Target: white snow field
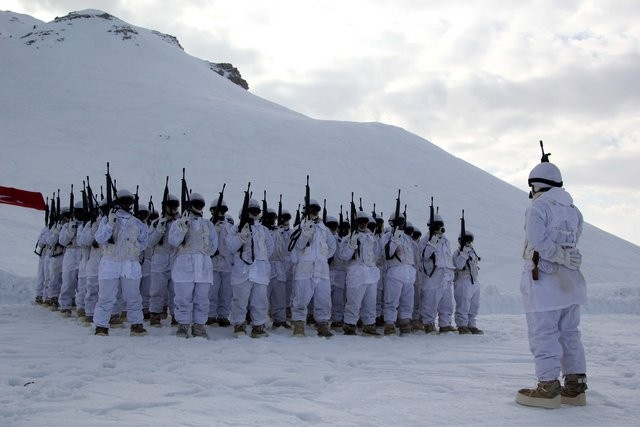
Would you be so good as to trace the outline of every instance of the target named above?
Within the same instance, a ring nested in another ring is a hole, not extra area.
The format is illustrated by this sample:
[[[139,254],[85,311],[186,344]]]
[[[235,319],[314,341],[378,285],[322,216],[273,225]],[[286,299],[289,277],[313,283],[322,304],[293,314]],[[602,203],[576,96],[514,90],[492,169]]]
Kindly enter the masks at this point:
[[[524,213],[527,206],[526,183],[517,189],[407,131],[382,124],[315,120],[255,96],[210,70],[206,62],[185,53],[173,39],[90,9],[47,23],[11,12],[0,12],[0,185],[51,194],[60,187],[63,204],[67,203],[70,183],[75,185],[77,198],[84,178],[89,175],[95,191],[102,184],[107,160],[119,188],[140,189],[143,201],[152,195],[158,207],[167,174],[176,195],[183,166],[189,186],[212,201],[226,182],[225,198],[235,215],[248,181],[257,195],[266,189],[270,205],[281,195],[290,212],[303,200],[306,175],[310,175],[312,197],[326,200],[331,215],[348,205],[352,190],[369,211],[373,204],[388,217],[399,188],[411,222],[425,232],[429,198],[433,195],[447,226],[449,239],[455,243],[462,208],[481,257],[481,310],[479,322],[485,336],[424,336],[370,338],[337,336],[328,340],[315,337],[310,327],[306,338],[295,339],[286,331],[273,331],[266,339],[233,338],[230,329],[209,328],[210,339],[177,340],[171,327],[152,329],[147,337],[129,337],[127,329],[113,329],[109,337],[96,337],[75,318],[67,319],[33,304],[37,258],[32,252],[44,218],[41,212],[0,204],[0,425],[14,426],[343,425],[495,425],[638,425],[640,417],[639,340],[640,290],[640,247],[586,224],[580,245],[590,301],[583,309],[582,328],[589,374],[588,407],[550,410],[519,407],[514,401],[516,389],[535,384],[519,293]],[[538,141],[531,141],[531,150],[513,161],[535,164],[539,161]],[[574,159],[551,158],[560,168]]]

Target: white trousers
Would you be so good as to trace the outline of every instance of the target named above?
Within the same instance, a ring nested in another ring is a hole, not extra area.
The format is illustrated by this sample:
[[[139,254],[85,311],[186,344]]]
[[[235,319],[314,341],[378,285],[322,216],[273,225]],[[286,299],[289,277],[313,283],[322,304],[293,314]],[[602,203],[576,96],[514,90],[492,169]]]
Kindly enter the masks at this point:
[[[465,278],[454,282],[454,296],[456,305],[455,312],[455,318],[456,326],[463,326],[476,327],[476,320],[479,308],[480,294],[480,288],[478,284],[471,282],[470,278]]]
[[[412,317],[414,301],[414,280],[408,281],[402,280],[389,274],[385,276],[384,300],[384,319],[386,323],[394,323],[398,320],[410,320]]]
[[[118,279],[103,279],[99,280],[98,300],[95,307],[93,319],[96,326],[109,328],[109,322],[112,311],[117,312],[117,310],[113,310],[117,302],[119,290],[126,305],[127,317],[128,321],[132,324],[143,324],[143,318],[140,293],[139,288],[140,279],[134,279],[120,278]]]
[[[99,287],[98,276],[87,276],[86,281],[86,294],[84,300],[84,305],[85,311],[88,316],[92,316],[94,314],[95,308],[98,298]]]
[[[268,294],[269,308],[273,321],[282,322],[286,321],[286,281],[281,281],[276,278],[272,278],[268,286]]]
[[[71,309],[72,307],[73,298],[75,297],[77,287],[78,279],[78,269],[62,272],[62,283],[59,296],[58,298],[59,302],[59,309]]]
[[[231,272],[225,272],[213,271],[213,283],[209,291],[209,312],[208,316],[213,318],[217,317],[224,318],[228,318],[231,311],[231,302],[233,293],[231,283]]]
[[[586,374],[586,363],[584,350],[581,340],[581,334],[578,328],[580,321],[580,305],[573,305],[565,309],[541,312],[532,312],[526,314],[530,350],[534,357],[536,375],[539,381],[548,381],[557,379],[561,373],[565,375],[570,374]]]
[[[150,302],[150,294],[151,278],[150,274],[142,276],[140,283],[140,295],[141,293],[143,311],[148,311]]]
[[[79,308],[85,309],[85,299],[87,291],[87,277],[85,276],[83,277],[78,277],[75,299],[76,307]]]
[[[428,280],[424,280],[422,290],[422,310],[421,308],[422,322],[425,324],[435,324],[436,316],[438,317],[438,327],[450,326],[452,322],[453,306],[453,290],[450,282],[435,288],[428,287]]]
[[[318,322],[325,322],[329,321],[331,314],[331,287],[329,279],[317,278],[299,279],[294,281],[292,292],[292,321],[306,321],[308,311],[307,306],[313,299],[313,305],[314,319]]]
[[[247,308],[250,310],[252,325],[255,326],[265,325],[268,319],[268,300],[267,291],[268,285],[259,284],[248,280],[232,286],[233,295],[231,307],[231,322],[234,326],[244,324],[246,319]]]
[[[171,278],[171,270],[161,272],[151,272],[149,311],[152,313],[162,313],[165,305],[168,303],[171,315],[174,313],[174,305],[175,295],[174,284]]]
[[[360,317],[365,325],[370,325],[375,324],[376,312],[377,281],[371,283],[364,283],[357,286],[349,286],[346,290],[346,302],[344,314],[344,322],[348,324],[355,325]]]
[[[174,313],[176,321],[180,324],[205,324],[207,320],[209,311],[209,289],[212,285],[208,282],[176,282],[174,285],[175,298],[174,299]]]
[[[40,255],[38,262],[37,278],[36,289],[36,297],[44,297],[45,279],[45,274],[44,270],[45,264],[45,255]]]

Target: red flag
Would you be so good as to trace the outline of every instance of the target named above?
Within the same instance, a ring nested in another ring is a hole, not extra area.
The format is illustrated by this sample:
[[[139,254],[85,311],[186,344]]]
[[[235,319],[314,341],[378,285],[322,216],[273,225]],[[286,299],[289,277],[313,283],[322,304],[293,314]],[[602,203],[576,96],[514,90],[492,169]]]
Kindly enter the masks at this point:
[[[40,210],[45,210],[45,203],[41,193],[22,190],[14,188],[0,186],[0,203],[8,204]]]

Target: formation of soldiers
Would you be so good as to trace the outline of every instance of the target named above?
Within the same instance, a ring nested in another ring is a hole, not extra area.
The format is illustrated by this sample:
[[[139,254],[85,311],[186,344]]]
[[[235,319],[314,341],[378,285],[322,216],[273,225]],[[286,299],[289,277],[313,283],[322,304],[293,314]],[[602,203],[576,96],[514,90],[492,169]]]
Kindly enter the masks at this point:
[[[299,208],[295,218],[279,202],[277,210],[253,199],[248,188],[237,220],[231,216],[222,192],[209,204],[210,218],[205,218],[206,199],[200,193],[187,191],[184,179],[181,199],[169,193],[167,185],[159,214],[152,205],[140,204],[136,193],[120,188],[111,195],[112,180],[107,172],[107,196],[98,202],[88,186],[83,190],[83,200],[67,207],[53,204],[37,243],[39,262],[36,303],[45,305],[66,317],[74,315],[95,327],[95,335],[109,335],[109,329],[129,322],[131,335],[146,335],[145,323],[151,327],[177,326],[177,337],[208,337],[207,326],[232,327],[235,336],[265,337],[268,329],[289,328],[294,336],[304,336],[312,323],[320,337],[330,337],[334,334],[373,336],[419,333],[483,334],[475,325],[479,306],[478,257],[473,247],[473,234],[463,228],[455,248],[449,243],[442,218],[431,209],[427,235],[411,225],[399,210],[399,195],[394,213],[389,216],[386,228],[382,216],[356,208],[352,200],[348,219],[332,216],[310,194],[308,184],[302,213]]]

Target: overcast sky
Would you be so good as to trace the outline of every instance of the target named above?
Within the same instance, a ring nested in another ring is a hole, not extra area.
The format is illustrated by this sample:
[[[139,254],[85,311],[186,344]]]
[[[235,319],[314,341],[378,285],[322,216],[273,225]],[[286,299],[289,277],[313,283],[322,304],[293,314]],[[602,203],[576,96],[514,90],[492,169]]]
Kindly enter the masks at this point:
[[[71,11],[90,8],[103,10],[129,23],[175,35],[187,53],[210,61],[234,63],[248,82],[252,93],[315,118],[369,122],[376,121],[399,126],[427,139],[451,153],[526,191],[527,172],[539,161],[539,139],[544,140],[552,161],[561,168],[565,183],[588,222],[640,245],[640,4],[639,0],[441,1],[403,0],[253,0],[119,0],[22,0],[2,0],[2,9],[27,14],[48,22]]]

